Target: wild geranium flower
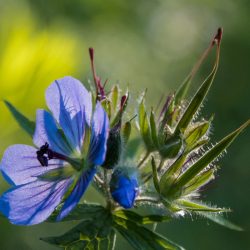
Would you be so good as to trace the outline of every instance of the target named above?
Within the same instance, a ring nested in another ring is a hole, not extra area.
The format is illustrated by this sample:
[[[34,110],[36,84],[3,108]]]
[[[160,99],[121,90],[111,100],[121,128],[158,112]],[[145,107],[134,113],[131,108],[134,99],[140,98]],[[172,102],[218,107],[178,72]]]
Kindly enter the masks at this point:
[[[92,99],[91,95],[78,80],[71,77],[65,77],[52,83],[48,88],[46,92],[46,100],[51,113],[44,110],[37,110],[36,128],[33,140],[36,147],[25,145],[14,145],[9,147],[5,152],[0,166],[3,176],[13,186],[0,197],[0,210],[13,224],[28,225],[36,224],[46,220],[60,203],[64,202],[57,219],[60,220],[68,214],[75,206],[83,195],[94,176],[97,170],[97,166],[102,164],[105,160],[106,148],[106,144],[108,135],[109,123],[107,116],[100,103],[96,103],[94,111],[92,115]]]

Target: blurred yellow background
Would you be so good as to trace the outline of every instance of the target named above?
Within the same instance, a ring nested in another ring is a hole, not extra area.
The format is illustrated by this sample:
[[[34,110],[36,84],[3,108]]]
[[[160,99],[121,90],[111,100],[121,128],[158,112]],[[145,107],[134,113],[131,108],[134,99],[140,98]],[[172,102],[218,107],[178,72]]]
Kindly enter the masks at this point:
[[[11,102],[31,118],[35,119],[35,109],[45,106],[44,93],[47,86],[55,79],[67,75],[73,75],[86,84],[91,77],[87,47],[93,46],[96,51],[96,63],[99,74],[111,84],[118,82],[124,87],[128,86],[135,93],[134,100],[139,90],[148,88],[148,97],[150,104],[155,105],[162,93],[172,93],[183,80],[219,26],[223,26],[225,31],[222,46],[220,67],[215,82],[203,111],[205,118],[215,112],[214,137],[218,140],[250,117],[250,109],[249,105],[250,87],[249,57],[250,53],[250,2],[245,0],[234,1],[230,0],[206,0],[202,1],[194,0],[187,1],[161,0],[108,0],[104,1],[96,0],[56,0],[52,1],[44,0],[0,0],[0,98]],[[236,232],[199,220],[186,219],[160,225],[157,230],[189,249],[206,250],[233,249],[249,249],[250,219],[249,213],[250,209],[249,189],[250,181],[250,132],[248,129],[229,150],[229,154],[219,163],[222,167],[215,185],[205,192],[205,198],[221,206],[230,207],[235,211],[229,217],[242,226],[246,232]],[[20,249],[56,249],[38,240],[39,237],[57,235],[70,228],[73,224],[54,225],[46,224],[30,227],[11,226],[7,220],[0,218],[0,249],[7,250]],[[1,100],[0,107],[0,156],[8,145],[22,143],[31,144],[31,140],[17,125]],[[193,90],[209,71],[211,67],[208,61],[199,72],[194,84]],[[119,238],[117,249],[130,249],[126,242]],[[7,187],[4,181],[0,178],[0,190],[4,191]]]

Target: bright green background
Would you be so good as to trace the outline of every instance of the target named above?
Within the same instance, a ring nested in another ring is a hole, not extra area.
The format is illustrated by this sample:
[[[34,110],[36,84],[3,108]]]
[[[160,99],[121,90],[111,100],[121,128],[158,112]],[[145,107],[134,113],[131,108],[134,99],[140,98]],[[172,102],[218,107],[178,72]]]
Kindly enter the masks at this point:
[[[213,87],[202,111],[205,117],[215,112],[215,117],[213,135],[217,140],[238,126],[250,117],[249,100],[250,92],[249,71],[250,37],[249,27],[250,19],[250,10],[249,1],[243,0],[206,0],[202,1],[194,0],[187,1],[181,0],[104,0],[55,0],[51,1],[39,0],[22,1],[18,0],[0,1],[0,98],[9,100],[34,120],[36,109],[44,106],[44,90],[55,79],[67,75],[73,75],[86,83],[91,77],[87,48],[92,45],[96,50],[98,72],[104,79],[108,78],[111,84],[119,81],[124,88],[128,85],[137,94],[140,89],[148,88],[148,98],[151,104],[156,104],[162,94],[172,93],[184,78],[205,47],[218,26],[223,26],[225,31],[222,46],[220,67]],[[243,250],[250,248],[250,200],[249,195],[250,187],[250,129],[239,138],[229,150],[229,154],[220,161],[221,168],[218,179],[204,194],[204,199],[209,200],[221,206],[230,207],[235,211],[229,217],[244,228],[246,232],[235,232],[204,221],[193,219],[178,220],[168,224],[162,224],[157,228],[160,232],[189,249],[200,250],[238,249]],[[0,219],[0,249],[7,250],[20,249],[55,249],[38,240],[40,236],[57,235],[65,231],[73,225],[56,225],[46,224],[30,227],[19,227],[11,225],[6,219]],[[0,155],[7,146],[16,143],[31,143],[30,139],[20,130],[1,102],[0,107]],[[208,62],[201,69],[195,81],[196,87],[212,67]],[[131,249],[120,238],[117,249]],[[7,187],[1,178],[0,190],[4,191]]]

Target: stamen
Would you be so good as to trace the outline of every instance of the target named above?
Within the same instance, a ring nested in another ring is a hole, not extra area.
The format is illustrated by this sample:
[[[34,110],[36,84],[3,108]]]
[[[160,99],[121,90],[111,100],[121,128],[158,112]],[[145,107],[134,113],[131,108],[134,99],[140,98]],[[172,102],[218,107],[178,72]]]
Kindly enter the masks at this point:
[[[47,142],[42,146],[41,146],[39,150],[35,153],[37,153],[37,159],[43,167],[44,166],[48,167],[48,161],[52,159],[57,159],[67,161],[67,162],[71,162],[71,161],[68,157],[61,154],[53,151],[49,148],[49,144]]]

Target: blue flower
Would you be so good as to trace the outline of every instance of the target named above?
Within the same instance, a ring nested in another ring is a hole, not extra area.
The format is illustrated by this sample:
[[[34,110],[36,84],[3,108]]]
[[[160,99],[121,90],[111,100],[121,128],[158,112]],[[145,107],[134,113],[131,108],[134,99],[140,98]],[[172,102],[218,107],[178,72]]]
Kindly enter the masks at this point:
[[[138,182],[138,178],[136,170],[131,167],[122,166],[118,166],[114,171],[111,178],[110,185],[110,189],[112,197],[116,202],[124,208],[127,209],[132,208],[134,204],[136,196],[138,195],[138,189],[139,185]]]
[[[0,210],[13,224],[26,225],[36,224],[46,220],[60,203],[64,202],[57,219],[60,220],[68,214],[77,204],[93,178],[97,170],[97,166],[102,164],[105,160],[106,148],[109,126],[108,118],[100,103],[96,103],[94,111],[92,115],[92,99],[91,95],[83,86],[79,81],[71,77],[65,77],[52,83],[48,88],[46,92],[46,98],[47,104],[51,112],[43,110],[38,110],[36,120],[36,128],[33,140],[36,147],[25,145],[16,145],[10,146],[5,152],[0,167],[2,174],[12,187],[1,196],[0,201]]]

